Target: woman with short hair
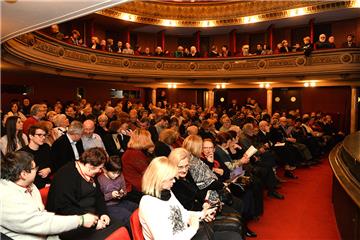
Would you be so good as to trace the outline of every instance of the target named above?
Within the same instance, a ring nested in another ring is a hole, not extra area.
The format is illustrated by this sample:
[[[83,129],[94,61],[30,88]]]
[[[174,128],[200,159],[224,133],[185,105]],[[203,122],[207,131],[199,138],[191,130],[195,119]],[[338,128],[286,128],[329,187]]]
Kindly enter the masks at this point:
[[[141,192],[141,180],[144,173],[152,158],[152,154],[154,150],[154,145],[152,141],[150,132],[144,129],[136,129],[131,135],[130,139],[128,143],[128,147],[122,157],[123,173],[124,173],[125,181],[132,186],[133,190]]]
[[[107,155],[104,149],[96,147],[86,150],[78,161],[68,163],[58,170],[53,180],[49,191],[46,209],[62,215],[77,215],[90,212],[98,216],[99,220],[97,221],[96,228],[90,229],[79,228],[59,235],[61,239],[82,239],[86,240],[95,239],[104,239],[121,226],[122,224],[113,219],[110,221],[103,194],[100,189],[100,186],[95,176],[100,173],[107,159]]]

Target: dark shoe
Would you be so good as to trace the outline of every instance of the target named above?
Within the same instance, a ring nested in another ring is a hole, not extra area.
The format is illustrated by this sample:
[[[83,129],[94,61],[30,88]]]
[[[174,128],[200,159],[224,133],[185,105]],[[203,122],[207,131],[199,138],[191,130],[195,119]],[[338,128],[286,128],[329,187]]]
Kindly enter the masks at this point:
[[[276,175],[275,176],[276,178],[279,183],[284,183],[288,181],[284,179],[283,179]]]
[[[285,171],[284,176],[288,178],[294,179],[298,179],[299,178],[290,171]]]
[[[268,195],[270,197],[271,197],[281,200],[285,199],[284,198],[284,196],[276,191],[272,191],[270,192],[269,190]]]
[[[246,228],[246,231],[245,236],[248,237],[252,237],[250,238],[257,237],[257,234],[249,229],[250,228]]]

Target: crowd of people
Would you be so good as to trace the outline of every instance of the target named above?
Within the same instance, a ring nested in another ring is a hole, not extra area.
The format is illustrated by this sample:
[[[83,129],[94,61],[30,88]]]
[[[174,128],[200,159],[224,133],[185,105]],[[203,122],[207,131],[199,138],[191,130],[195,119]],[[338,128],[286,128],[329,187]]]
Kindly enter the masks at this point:
[[[45,103],[32,103],[28,97],[21,102],[14,100],[9,105],[9,112],[2,115],[2,134],[0,146],[2,156],[1,169],[0,192],[4,211],[0,228],[2,234],[14,239],[38,239],[47,235],[59,235],[61,239],[104,239],[121,226],[129,227],[130,216],[137,208],[145,239],[202,239],[205,229],[210,228],[216,239],[240,239],[244,237],[257,237],[256,233],[247,227],[248,222],[259,219],[265,210],[263,206],[264,190],[270,198],[281,200],[287,197],[280,192],[281,184],[289,179],[297,179],[296,169],[319,164],[325,155],[344,135],[335,128],[330,115],[321,113],[300,113],[299,109],[275,113],[271,115],[252,98],[248,98],[244,105],[239,105],[235,99],[226,109],[209,108],[205,109],[199,106],[182,103],[170,104],[163,95],[156,106],[150,104],[146,107],[142,102],[120,101],[113,105],[110,100],[104,104],[97,103],[91,104],[85,99],[64,104],[60,100],[51,106]],[[38,189],[50,186],[45,211]],[[235,227],[223,229],[223,218],[236,222]]]
[[[335,42],[335,37],[332,35],[327,38],[325,34],[320,34],[318,41],[312,44],[310,36],[303,37],[303,43],[297,42],[292,45],[291,46],[286,38],[276,45],[275,49],[265,43],[257,43],[253,51],[249,50],[253,47],[248,44],[242,45],[240,50],[236,52],[231,52],[226,44],[222,45],[220,49],[216,45],[212,45],[208,53],[201,52],[194,46],[186,46],[178,45],[176,50],[173,51],[164,49],[160,46],[156,46],[155,48],[139,46],[133,46],[128,42],[123,43],[121,40],[115,41],[111,38],[101,40],[96,36],[91,36],[91,43],[87,44],[83,40],[79,31],[75,29],[71,32],[70,36],[65,35],[59,31],[59,25],[52,25],[50,28],[50,36],[74,45],[90,48],[96,50],[115,53],[144,56],[166,57],[185,58],[192,58],[207,57],[211,58],[222,57],[244,57],[254,55],[261,55],[280,54],[296,52],[302,52],[307,56],[311,55],[312,50],[316,50],[336,48],[355,48],[357,46],[354,40],[354,35],[348,34],[345,41],[340,44]]]

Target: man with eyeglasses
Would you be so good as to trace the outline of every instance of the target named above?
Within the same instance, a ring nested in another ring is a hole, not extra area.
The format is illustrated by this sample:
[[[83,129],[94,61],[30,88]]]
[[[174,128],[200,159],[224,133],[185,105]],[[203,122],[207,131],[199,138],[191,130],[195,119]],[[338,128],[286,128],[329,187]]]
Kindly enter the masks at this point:
[[[47,130],[42,126],[36,124],[29,127],[29,144],[20,150],[30,153],[34,156],[34,160],[36,165],[39,169],[37,173],[35,178],[34,183],[39,189],[44,187],[48,184],[50,184],[51,163],[50,158],[50,146],[44,142],[47,134]]]
[[[97,223],[98,217],[92,214],[86,214],[66,216],[55,215],[55,213],[47,212],[44,208],[39,190],[33,183],[34,179],[37,174],[37,167],[32,155],[23,151],[16,151],[8,154],[1,159],[0,197],[2,206],[0,227],[1,239],[18,239],[35,240],[46,239],[48,235],[57,235],[61,233],[82,227],[89,228],[93,226]],[[58,239],[56,236],[51,239]]]

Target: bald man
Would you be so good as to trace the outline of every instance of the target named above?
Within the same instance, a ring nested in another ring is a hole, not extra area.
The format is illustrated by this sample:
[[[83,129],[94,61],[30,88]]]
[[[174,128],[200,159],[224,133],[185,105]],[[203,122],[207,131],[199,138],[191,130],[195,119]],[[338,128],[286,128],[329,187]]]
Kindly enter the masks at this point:
[[[83,131],[81,139],[82,141],[84,150],[91,149],[89,148],[99,147],[105,149],[104,143],[103,142],[101,138],[98,134],[94,133],[95,129],[95,125],[94,121],[90,120],[85,120],[83,123]]]

